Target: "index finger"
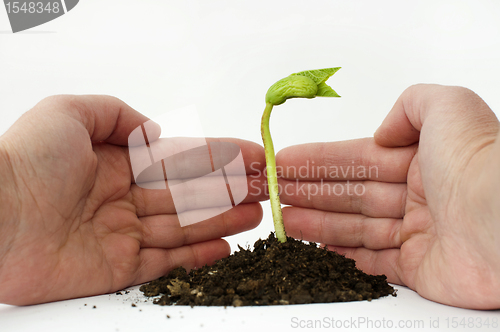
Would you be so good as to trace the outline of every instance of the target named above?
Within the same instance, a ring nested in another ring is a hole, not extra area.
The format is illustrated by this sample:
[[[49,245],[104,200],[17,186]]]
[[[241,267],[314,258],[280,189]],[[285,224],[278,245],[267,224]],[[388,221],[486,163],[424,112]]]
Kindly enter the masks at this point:
[[[417,149],[417,144],[405,147],[388,148],[377,144],[373,138],[365,138],[353,140],[336,142],[316,143],[303,144],[285,148],[277,154],[277,168],[280,176],[285,179],[292,180],[324,180],[328,181],[357,180],[370,180],[386,182],[406,182],[408,169]]]

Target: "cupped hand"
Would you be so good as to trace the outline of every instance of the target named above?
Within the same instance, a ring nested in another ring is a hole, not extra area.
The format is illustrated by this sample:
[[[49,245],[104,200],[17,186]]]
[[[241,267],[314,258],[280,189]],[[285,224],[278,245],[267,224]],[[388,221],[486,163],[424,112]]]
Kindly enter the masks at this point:
[[[162,276],[178,266],[184,266],[187,270],[207,264],[230,254],[229,244],[220,238],[247,230],[257,226],[263,215],[258,201],[266,198],[263,190],[256,190],[261,184],[264,189],[265,179],[253,179],[249,194],[241,204],[218,216],[186,227],[180,226],[170,191],[144,189],[134,183],[127,146],[129,134],[148,119],[118,99],[106,96],[53,96],[45,99],[20,118],[0,139],[0,303],[25,305],[112,292]],[[265,166],[263,148],[254,143],[233,139],[222,139],[240,145],[248,175],[257,171],[257,165]]]
[[[367,273],[387,275],[389,282],[406,285],[428,299],[454,306],[479,309],[500,309],[500,189],[500,153],[499,122],[484,101],[471,91],[464,88],[433,85],[417,85],[409,88],[402,94],[385,120],[372,138],[341,142],[308,144],[286,148],[278,153],[277,164],[282,171],[281,196],[282,203],[292,205],[282,210],[288,235],[326,244],[329,248],[356,260],[357,266]]]

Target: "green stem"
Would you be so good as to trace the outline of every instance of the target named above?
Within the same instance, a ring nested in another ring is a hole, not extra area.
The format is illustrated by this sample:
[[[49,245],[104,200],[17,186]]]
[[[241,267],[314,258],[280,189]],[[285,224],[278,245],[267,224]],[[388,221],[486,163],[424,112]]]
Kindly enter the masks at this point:
[[[286,242],[286,237],[281,208],[281,203],[279,197],[279,191],[274,148],[269,128],[269,123],[271,112],[274,106],[270,103],[268,101],[262,117],[261,128],[261,132],[264,145],[267,169],[267,176],[270,200],[272,211],[275,230],[277,239],[281,242]]]

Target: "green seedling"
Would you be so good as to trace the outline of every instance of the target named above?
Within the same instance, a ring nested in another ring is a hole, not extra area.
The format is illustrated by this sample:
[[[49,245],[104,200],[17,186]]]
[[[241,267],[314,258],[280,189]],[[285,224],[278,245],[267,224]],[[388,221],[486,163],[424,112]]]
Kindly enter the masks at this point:
[[[332,88],[324,82],[341,68],[339,67],[305,71],[293,74],[280,80],[271,86],[267,92],[265,99],[266,105],[262,118],[261,127],[261,132],[264,145],[267,169],[267,176],[269,192],[274,224],[277,239],[281,242],[286,242],[286,234],[284,226],[279,195],[276,165],[274,148],[270,132],[269,125],[270,116],[273,106],[282,104],[288,99],[295,98],[334,97],[340,97]]]

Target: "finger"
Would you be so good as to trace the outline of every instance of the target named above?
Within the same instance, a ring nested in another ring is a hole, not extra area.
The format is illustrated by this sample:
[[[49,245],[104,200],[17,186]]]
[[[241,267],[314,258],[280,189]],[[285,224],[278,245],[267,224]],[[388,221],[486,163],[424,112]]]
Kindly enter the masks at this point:
[[[148,145],[137,146],[129,148],[129,157],[133,176],[132,181],[139,183],[169,179],[186,179],[203,176],[222,169],[226,175],[261,174],[265,166],[265,157],[263,147],[253,142],[231,138],[213,138],[175,137],[173,138],[161,138]]]
[[[130,190],[133,203],[136,207],[136,212],[139,217],[162,214],[170,214],[179,213],[184,211],[221,206],[231,205],[231,203],[240,204],[263,201],[268,198],[266,190],[266,178],[262,173],[245,177],[229,176],[227,178],[231,186],[227,186],[224,177],[205,177],[196,181],[196,184],[185,182],[177,186],[175,181],[163,182],[163,189],[148,189],[142,188],[136,185],[132,185]],[[248,193],[241,202],[234,201],[235,193],[234,188],[241,192],[244,185]],[[175,188],[173,192],[170,188]]]
[[[427,84],[418,84],[410,87],[403,92],[384,121],[374,135],[376,143],[388,147],[408,146],[418,141],[423,126],[426,121],[431,119],[435,125],[429,135],[435,137],[455,137],[460,138],[467,127],[467,137],[483,136],[485,131],[498,132],[498,121],[494,114],[484,101],[473,92],[465,88]]]
[[[255,228],[260,222],[262,218],[262,206],[258,203],[252,203],[239,205],[221,214],[207,220],[187,226],[181,227],[179,220],[177,215],[163,215],[151,216],[140,218],[143,226],[143,234],[142,247],[172,248],[215,239],[232,235]]]
[[[366,273],[372,275],[385,275],[388,282],[401,285],[407,285],[402,279],[399,273],[398,262],[400,259],[400,249],[373,250],[361,247],[360,248],[340,247],[328,245],[328,249],[336,252],[348,258],[354,259],[356,262],[356,267]]]
[[[218,155],[219,161],[214,160],[216,170],[217,168],[217,163],[224,165],[226,160],[235,153],[230,149],[223,149],[226,145],[219,143],[231,143],[238,146],[240,148],[244,163],[246,175],[262,173],[266,165],[265,158],[264,148],[260,145],[254,142],[235,138],[205,138],[211,149],[212,159],[214,154]],[[231,172],[235,169],[227,168],[227,174],[241,174],[238,172]]]
[[[280,200],[284,204],[300,207],[325,211],[348,213],[354,213],[376,218],[403,218],[406,204],[406,199],[407,185],[400,183],[389,183],[370,181],[356,181],[330,182],[322,181],[318,182],[306,181],[294,181],[279,179],[280,193]]]
[[[182,265],[188,271],[194,268],[199,268],[212,263],[217,260],[226,257],[230,254],[230,245],[224,240],[218,239],[210,241],[203,242],[171,249],[146,248],[140,250],[140,266],[133,284],[139,284],[150,281],[165,275],[172,270]]]
[[[291,180],[295,179],[306,180],[371,180],[387,182],[406,182],[407,170],[416,151],[416,145],[402,148],[387,148],[376,144],[373,138],[366,138],[348,141],[321,143],[312,143],[288,147],[280,151],[277,155],[277,170],[283,178]]]
[[[112,144],[128,146],[128,137],[133,130],[149,120],[150,119],[136,111],[124,102],[117,98],[104,95],[61,95],[51,97],[46,102],[52,103],[56,102],[58,106],[55,110],[69,115],[82,123],[87,130],[93,142],[105,141]],[[148,127],[148,138],[154,138],[159,137],[161,129],[157,124],[150,122],[150,127]]]
[[[292,207],[287,207],[283,209],[283,216],[285,227],[289,236],[309,241],[324,243],[330,245],[346,247],[363,247],[374,250],[393,248],[399,248],[402,244],[400,235],[400,231],[402,223],[402,219],[384,218],[370,218],[357,214],[346,214],[320,211],[316,210]]]

